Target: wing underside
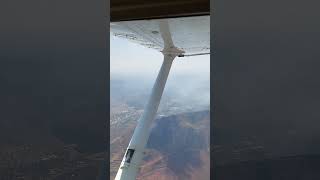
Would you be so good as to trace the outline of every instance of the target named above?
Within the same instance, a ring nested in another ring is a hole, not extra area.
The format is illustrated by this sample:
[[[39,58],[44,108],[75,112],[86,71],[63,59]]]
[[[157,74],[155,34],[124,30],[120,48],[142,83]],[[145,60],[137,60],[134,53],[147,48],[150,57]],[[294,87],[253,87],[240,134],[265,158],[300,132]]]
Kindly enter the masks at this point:
[[[127,39],[135,43],[137,43],[148,48],[151,48],[156,50],[161,51],[166,48],[165,43],[167,47],[169,43],[170,44],[183,51],[183,55],[199,54],[210,53],[210,16],[196,16],[194,17],[189,17],[162,19],[147,20],[131,21],[126,21],[111,23],[111,31],[114,35],[118,37]],[[167,26],[163,26],[165,20]],[[164,27],[166,27],[166,30],[164,34]],[[171,34],[168,36],[167,34]]]

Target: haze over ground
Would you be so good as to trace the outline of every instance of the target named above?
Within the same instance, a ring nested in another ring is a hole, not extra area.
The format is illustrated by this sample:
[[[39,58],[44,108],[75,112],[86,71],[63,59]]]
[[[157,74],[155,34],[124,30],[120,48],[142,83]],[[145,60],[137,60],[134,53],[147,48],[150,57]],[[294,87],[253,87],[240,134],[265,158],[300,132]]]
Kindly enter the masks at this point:
[[[146,94],[145,98],[141,99],[142,102],[146,101],[153,85],[163,60],[163,55],[155,50],[143,47],[143,46],[135,44],[126,40],[115,37],[111,35],[110,38],[110,55],[111,59],[110,64],[111,84],[111,94],[119,89],[112,88],[116,86],[115,81],[121,84],[122,91],[127,91],[128,95],[136,93]],[[203,56],[199,56],[180,58],[175,59],[170,72],[163,96],[166,97],[168,93],[177,97],[174,98],[181,100],[179,102],[197,103],[202,106],[206,105],[209,109],[210,99],[210,55],[205,55]]]

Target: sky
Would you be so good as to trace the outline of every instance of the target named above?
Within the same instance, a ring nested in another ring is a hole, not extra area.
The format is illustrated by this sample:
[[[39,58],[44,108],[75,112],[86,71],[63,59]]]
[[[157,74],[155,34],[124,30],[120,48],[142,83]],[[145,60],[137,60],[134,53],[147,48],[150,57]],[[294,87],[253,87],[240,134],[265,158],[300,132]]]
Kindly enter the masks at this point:
[[[138,44],[132,43],[127,40],[116,37],[110,34],[110,69],[111,79],[117,78],[120,76],[130,76],[128,77],[137,76],[143,76],[147,77],[151,75],[152,76],[156,76],[161,66],[163,59],[163,55],[156,50],[144,47]],[[170,76],[183,75],[203,76],[208,78],[210,75],[210,55],[204,55],[202,56],[198,56],[179,58],[175,59],[172,67]]]
[[[135,93],[148,95],[151,91],[159,70],[163,61],[163,55],[156,50],[144,47],[140,45],[121,38],[115,37],[111,34],[110,37],[110,74],[111,78],[110,87],[116,91],[111,91],[111,98],[114,98],[115,92],[118,96],[120,91],[114,88],[116,86],[112,83],[119,82],[119,81],[123,82],[122,91],[123,92],[122,96],[128,96]],[[192,105],[200,110],[202,107],[208,108],[210,104],[210,55],[203,55],[201,56],[194,56],[190,57],[176,58],[173,62],[168,78],[161,103],[166,103],[164,99],[171,98],[172,100],[172,96],[182,104]],[[144,103],[148,98],[143,98],[140,103]],[[126,97],[127,100],[130,97]]]

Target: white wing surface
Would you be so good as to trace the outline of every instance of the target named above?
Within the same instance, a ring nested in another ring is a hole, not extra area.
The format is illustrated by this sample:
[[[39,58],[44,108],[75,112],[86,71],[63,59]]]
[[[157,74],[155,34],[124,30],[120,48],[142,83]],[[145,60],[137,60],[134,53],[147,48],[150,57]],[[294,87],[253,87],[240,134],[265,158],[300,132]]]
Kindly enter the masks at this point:
[[[127,39],[135,43],[137,43],[143,46],[161,51],[165,49],[165,45],[171,44],[175,47],[183,51],[183,55],[202,54],[210,53],[210,16],[195,16],[193,17],[170,18],[166,20],[168,31],[164,31],[171,34],[164,37],[163,34],[165,26],[163,26],[163,20],[161,19],[146,20],[132,21],[124,21],[113,23],[111,23],[111,31],[115,36]]]

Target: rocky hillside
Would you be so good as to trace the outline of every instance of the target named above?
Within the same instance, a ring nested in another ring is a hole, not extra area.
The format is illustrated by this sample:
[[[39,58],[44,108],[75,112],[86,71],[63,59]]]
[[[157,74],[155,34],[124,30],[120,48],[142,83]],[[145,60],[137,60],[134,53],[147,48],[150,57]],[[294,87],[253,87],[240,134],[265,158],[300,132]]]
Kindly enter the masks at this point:
[[[185,113],[161,118],[156,120],[153,127],[147,147],[146,155],[138,177],[139,180],[152,180],[157,179],[162,180],[199,179],[204,180],[209,179],[210,163],[209,144],[210,120],[209,111],[201,111],[197,112]],[[119,136],[111,138],[111,179],[113,179],[120,164],[120,162],[127,144],[130,139],[135,126],[131,124],[126,127],[126,131],[122,131],[122,134],[116,134]]]

